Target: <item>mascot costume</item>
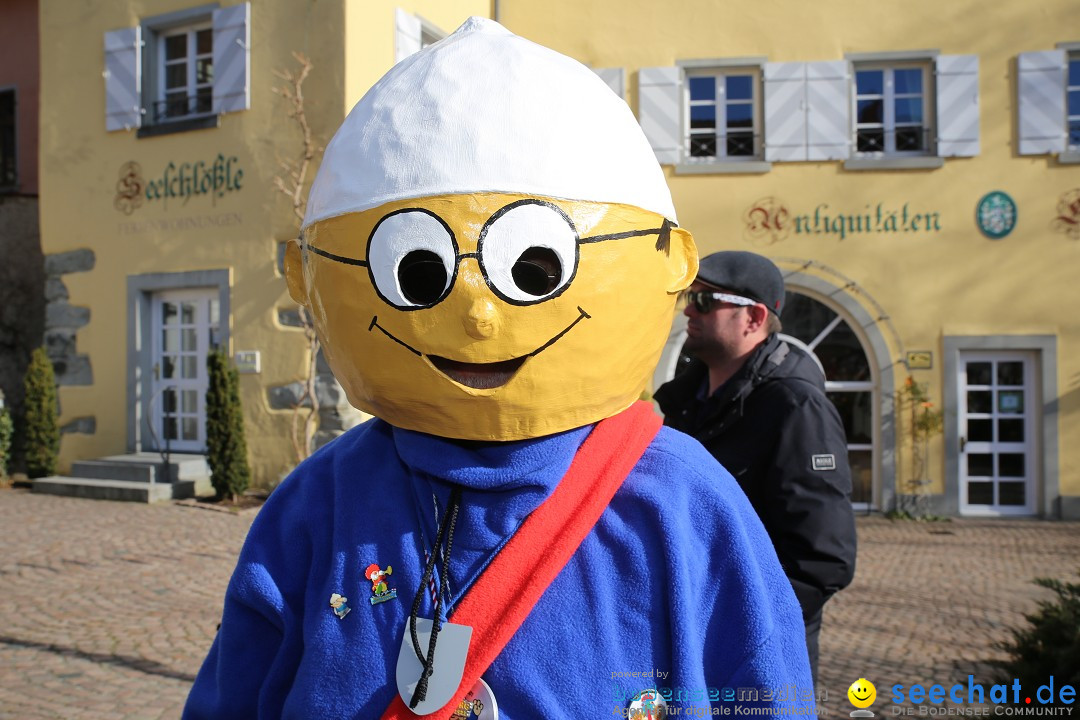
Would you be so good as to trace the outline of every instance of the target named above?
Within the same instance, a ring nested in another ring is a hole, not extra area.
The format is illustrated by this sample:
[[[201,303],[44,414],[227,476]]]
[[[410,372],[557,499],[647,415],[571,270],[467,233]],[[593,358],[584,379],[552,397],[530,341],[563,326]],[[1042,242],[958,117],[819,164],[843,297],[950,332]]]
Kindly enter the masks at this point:
[[[679,227],[663,173],[628,106],[582,64],[512,34],[493,21],[473,17],[449,37],[395,65],[358,103],[331,142],[313,185],[301,237],[286,252],[286,275],[291,296],[310,310],[328,362],[352,404],[377,417],[318,450],[275,490],[253,525],[227,590],[222,624],[184,710],[187,718],[563,718],[715,713],[746,699],[809,714],[813,701],[799,608],[763,528],[736,483],[694,440],[667,428],[640,398],[667,338],[677,296],[695,277],[698,258],[691,235]]]

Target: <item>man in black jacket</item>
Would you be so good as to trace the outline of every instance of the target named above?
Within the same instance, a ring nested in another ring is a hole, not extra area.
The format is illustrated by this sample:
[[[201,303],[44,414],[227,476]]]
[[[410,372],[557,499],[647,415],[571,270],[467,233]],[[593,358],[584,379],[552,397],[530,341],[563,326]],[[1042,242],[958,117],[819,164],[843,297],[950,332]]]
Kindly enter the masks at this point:
[[[686,294],[687,338],[683,351],[697,358],[691,366],[657,391],[655,397],[665,415],[665,423],[698,439],[739,482],[765,526],[801,606],[812,673],[817,681],[818,640],[823,606],[830,596],[850,583],[854,573],[856,542],[845,431],[837,410],[825,395],[823,373],[808,355],[778,338],[784,295],[783,275],[769,259],[749,252],[731,251],[714,253],[701,261],[697,279]]]

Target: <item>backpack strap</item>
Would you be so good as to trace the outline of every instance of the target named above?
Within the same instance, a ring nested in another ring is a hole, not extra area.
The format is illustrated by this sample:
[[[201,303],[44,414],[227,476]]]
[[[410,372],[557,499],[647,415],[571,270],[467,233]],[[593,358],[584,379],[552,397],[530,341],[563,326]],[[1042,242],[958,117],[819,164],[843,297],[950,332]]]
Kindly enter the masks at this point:
[[[595,525],[617,491],[657,434],[662,423],[650,404],[638,401],[621,413],[598,423],[577,451],[569,469],[552,494],[530,514],[459,602],[451,618],[453,622],[474,628],[461,682],[453,700],[427,718],[448,718],[516,632],[549,585],[561,571]],[[396,692],[393,699],[382,720],[407,720],[416,718]]]

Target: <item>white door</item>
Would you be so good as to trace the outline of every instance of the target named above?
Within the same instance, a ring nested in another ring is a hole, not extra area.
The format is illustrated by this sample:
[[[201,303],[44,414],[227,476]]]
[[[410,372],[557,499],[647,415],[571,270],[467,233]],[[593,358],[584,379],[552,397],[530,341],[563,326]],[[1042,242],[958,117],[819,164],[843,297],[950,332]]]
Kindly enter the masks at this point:
[[[217,290],[207,288],[169,291],[155,294],[153,300],[153,384],[149,412],[157,447],[176,452],[202,452],[206,450],[205,431],[205,397],[208,385],[206,362],[207,355],[217,335],[219,309]]]
[[[1031,354],[1022,352],[971,352],[961,352],[960,366],[958,414],[960,445],[960,512],[964,515],[1000,516],[1005,515],[1033,515],[1036,507],[1036,464],[1034,360]]]

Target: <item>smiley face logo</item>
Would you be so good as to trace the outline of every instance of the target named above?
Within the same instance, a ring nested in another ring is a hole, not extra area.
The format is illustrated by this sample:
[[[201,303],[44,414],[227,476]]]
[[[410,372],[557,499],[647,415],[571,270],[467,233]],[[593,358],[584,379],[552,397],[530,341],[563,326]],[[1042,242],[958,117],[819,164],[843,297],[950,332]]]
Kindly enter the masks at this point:
[[[849,686],[847,695],[850,702],[857,708],[863,709],[872,705],[876,698],[876,689],[874,685],[865,678],[860,678]]]

